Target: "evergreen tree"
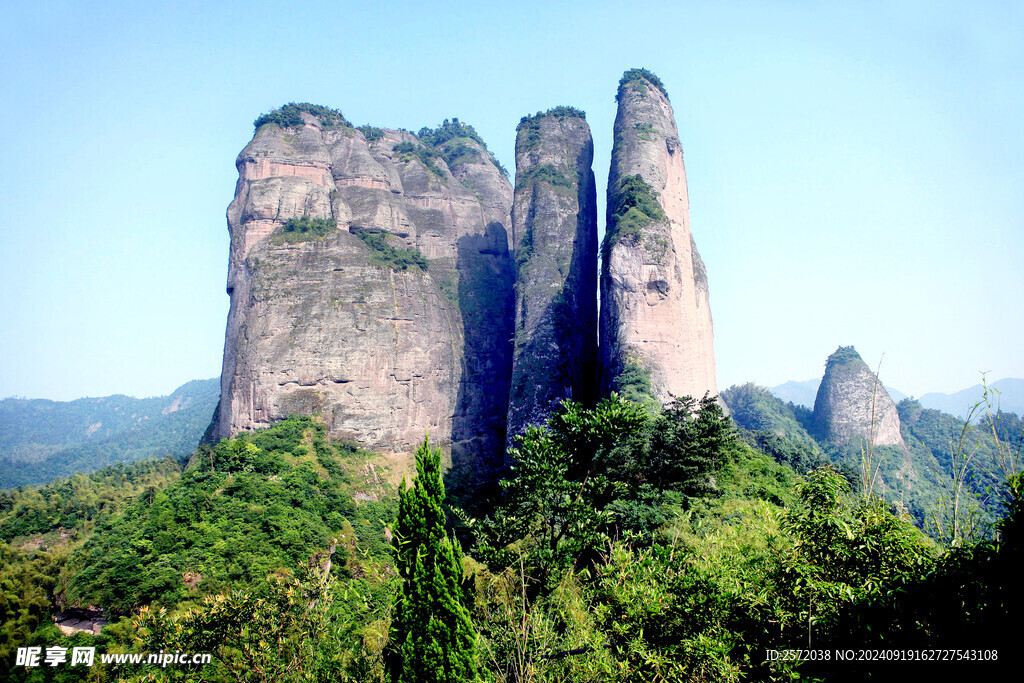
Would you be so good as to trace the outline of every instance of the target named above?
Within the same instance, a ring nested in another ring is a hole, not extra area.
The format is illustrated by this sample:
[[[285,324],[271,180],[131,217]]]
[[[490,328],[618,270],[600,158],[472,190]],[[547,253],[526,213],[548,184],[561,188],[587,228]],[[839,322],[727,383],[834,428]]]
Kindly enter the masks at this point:
[[[402,487],[396,529],[397,543],[396,564],[403,583],[395,605],[386,657],[389,676],[394,683],[452,683],[473,680],[475,672],[476,634],[462,597],[460,553],[445,531],[445,519],[442,507],[444,492],[440,468],[440,450],[430,450],[428,438],[416,451],[417,477],[412,488]]]

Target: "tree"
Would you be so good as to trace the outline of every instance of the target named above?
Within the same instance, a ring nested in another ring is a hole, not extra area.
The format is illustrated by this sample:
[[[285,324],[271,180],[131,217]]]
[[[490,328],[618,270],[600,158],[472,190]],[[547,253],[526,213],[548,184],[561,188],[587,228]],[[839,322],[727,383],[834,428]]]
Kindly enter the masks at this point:
[[[429,448],[429,438],[416,451],[417,477],[412,488],[402,487],[396,529],[396,565],[403,584],[396,599],[385,663],[392,683],[454,683],[472,680],[475,674],[476,636],[468,610],[462,600],[460,554],[445,530],[445,519],[442,507],[444,492],[440,468],[440,451]]]

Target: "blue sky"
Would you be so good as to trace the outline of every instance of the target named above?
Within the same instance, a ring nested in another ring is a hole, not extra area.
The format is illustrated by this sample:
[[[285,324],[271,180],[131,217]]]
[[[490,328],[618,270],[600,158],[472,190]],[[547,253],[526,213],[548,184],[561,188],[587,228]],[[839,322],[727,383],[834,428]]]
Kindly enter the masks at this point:
[[[8,4],[0,30],[0,253],[1,395],[64,399],[120,393],[142,396],[166,394],[185,381],[219,374],[228,299],[224,292],[228,243],[224,212],[235,187],[234,158],[251,137],[254,117],[290,100],[339,107],[353,123],[414,129],[454,116],[473,125],[511,171],[515,126],[522,115],[564,103],[585,109],[594,134],[599,189],[607,177],[616,82],[626,68],[645,66],[660,76],[671,95],[686,156],[693,232],[709,272],[720,387],[749,380],[768,385],[820,376],[826,356],[840,344],[856,346],[890,385],[909,394],[959,390],[987,378],[1024,377],[1022,296],[1024,292],[1024,12],[1015,3],[771,2],[399,2],[210,3],[48,2]]]

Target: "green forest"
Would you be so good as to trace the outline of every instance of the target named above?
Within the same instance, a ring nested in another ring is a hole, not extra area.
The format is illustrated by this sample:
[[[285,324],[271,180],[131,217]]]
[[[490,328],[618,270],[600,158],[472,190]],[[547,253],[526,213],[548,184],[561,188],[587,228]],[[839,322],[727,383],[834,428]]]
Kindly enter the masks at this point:
[[[1024,480],[1018,471],[993,486],[1000,503],[994,520],[957,539],[924,533],[907,511],[858,485],[858,470],[821,449],[789,406],[750,385],[729,389],[733,418],[712,397],[677,399],[660,411],[613,394],[591,408],[567,400],[544,427],[531,427],[517,439],[501,495],[472,517],[445,498],[440,449],[420,446],[415,480],[393,487],[378,457],[349,442],[330,440],[319,418],[297,416],[265,429],[197,449],[187,460],[148,461],[0,493],[0,660],[13,681],[83,681],[83,668],[12,666],[17,648],[90,645],[105,653],[160,652],[211,653],[206,665],[97,664],[87,673],[95,681],[702,681],[884,680],[901,666],[893,661],[836,661],[839,652],[956,649],[993,668],[1008,659],[1021,599],[1018,577]],[[98,635],[61,636],[49,615],[73,605],[102,605],[111,623]],[[911,426],[934,430],[945,428],[923,409]],[[1013,441],[1006,438],[993,446],[1013,461]],[[1006,430],[1020,428],[1015,416],[998,416]],[[796,660],[768,655],[804,649]],[[982,434],[988,423],[979,419],[971,433]]]

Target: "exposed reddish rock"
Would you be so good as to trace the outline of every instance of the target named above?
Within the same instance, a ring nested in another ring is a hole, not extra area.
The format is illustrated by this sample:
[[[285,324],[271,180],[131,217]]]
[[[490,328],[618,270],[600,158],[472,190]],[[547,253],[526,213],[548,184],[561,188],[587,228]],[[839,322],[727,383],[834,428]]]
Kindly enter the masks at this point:
[[[330,433],[381,451],[411,452],[429,431],[433,443],[452,446],[454,463],[487,477],[497,461],[503,444],[511,356],[512,272],[507,232],[513,189],[478,140],[456,138],[471,151],[445,163],[445,144],[424,147],[425,154],[396,152],[396,145],[422,146],[415,134],[375,128],[370,135],[346,125],[323,126],[316,117],[304,112],[304,125],[283,128],[273,123],[262,125],[235,162],[240,174],[227,216],[231,241],[227,290],[231,298],[226,336],[220,405],[212,434],[215,439],[266,426],[293,413],[322,413]],[[398,270],[381,261],[358,234],[388,232],[391,247],[418,250],[429,262],[426,271],[414,265]],[[274,237],[289,219],[303,217],[336,220],[337,231],[319,239],[288,243]]]
[[[608,222],[601,276],[600,347],[603,391],[636,389],[665,404],[671,395],[701,397],[706,393],[717,394],[713,341],[713,329],[706,272],[691,234],[683,153],[669,99],[657,77],[644,70],[628,70],[620,82],[609,182]],[[652,202],[642,203],[645,195]]]

